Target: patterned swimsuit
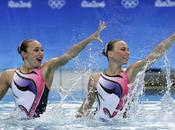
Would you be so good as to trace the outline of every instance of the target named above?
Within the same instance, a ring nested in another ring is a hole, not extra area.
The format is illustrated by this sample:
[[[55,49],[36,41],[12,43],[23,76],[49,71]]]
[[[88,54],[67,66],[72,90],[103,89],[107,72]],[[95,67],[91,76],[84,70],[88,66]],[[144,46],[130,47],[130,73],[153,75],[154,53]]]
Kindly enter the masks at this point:
[[[17,69],[14,74],[11,86],[13,95],[14,95],[16,105],[16,109],[21,112],[24,117],[21,118],[28,118],[39,117],[46,109],[48,98],[49,90],[46,85],[42,77],[41,70],[40,68],[36,68],[38,69],[34,69],[32,72],[28,73],[23,73],[19,70]]]
[[[99,81],[97,85],[97,96],[98,106],[97,110],[96,117],[103,119],[108,119],[113,118],[117,115],[118,111],[120,111],[123,107],[126,101],[126,97],[128,94],[128,76],[126,72],[124,71],[122,71],[119,75],[113,76],[109,76],[105,74],[101,74],[99,80]]]

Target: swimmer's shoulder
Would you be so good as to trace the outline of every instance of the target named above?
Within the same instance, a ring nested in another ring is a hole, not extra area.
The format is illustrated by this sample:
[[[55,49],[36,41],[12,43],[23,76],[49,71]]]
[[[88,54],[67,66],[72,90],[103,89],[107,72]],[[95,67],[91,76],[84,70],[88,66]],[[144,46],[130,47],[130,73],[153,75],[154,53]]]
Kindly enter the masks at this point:
[[[0,76],[4,79],[8,81],[10,83],[13,77],[14,73],[16,69],[15,68],[13,69],[7,69],[2,72],[1,72]]]
[[[101,73],[99,72],[97,72],[93,74],[89,77],[92,79],[98,81]]]
[[[96,88],[96,86],[100,77],[100,73],[98,72],[96,73],[95,73],[91,75],[89,80],[92,86]]]
[[[16,69],[17,68],[11,68],[13,69],[8,69],[4,70],[4,72],[1,72],[9,75],[13,74],[11,75],[13,75]]]

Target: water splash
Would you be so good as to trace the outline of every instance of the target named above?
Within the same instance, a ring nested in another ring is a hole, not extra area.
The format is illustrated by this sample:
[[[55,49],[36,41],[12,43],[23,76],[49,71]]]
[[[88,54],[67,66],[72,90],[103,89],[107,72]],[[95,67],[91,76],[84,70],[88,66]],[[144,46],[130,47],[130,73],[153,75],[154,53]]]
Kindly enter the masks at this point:
[[[84,64],[84,62],[80,60],[82,60],[78,55],[74,60],[75,65],[76,63],[76,67],[74,71],[72,71],[72,77],[71,75],[69,76],[73,78],[71,78],[69,82],[71,82],[71,86],[67,89],[65,89],[65,87],[61,84],[59,85],[58,92],[60,96],[61,99],[60,100],[58,105],[53,108],[54,114],[55,112],[60,114],[63,113],[62,108],[63,104],[66,103],[66,99],[71,97],[72,98],[72,102],[77,100],[74,98],[76,97],[71,96],[71,93],[76,90],[77,90],[78,83],[80,82],[84,82],[84,78],[89,76],[92,72],[92,69],[95,64],[96,68],[99,68],[99,64],[96,62],[96,58],[99,53],[101,53],[100,51],[92,52],[92,50],[93,49],[89,48],[89,59],[87,56],[86,61],[86,65],[82,65]],[[83,92],[87,91],[87,84],[81,84],[82,86],[82,93],[85,95]],[[76,75],[78,76],[75,76]]]
[[[173,83],[171,80],[170,76],[171,74],[170,64],[166,54],[164,54],[164,59],[165,67],[165,71],[167,83],[167,92],[170,92],[171,87]]]
[[[162,112],[170,111],[174,110],[175,106],[174,101],[172,97],[170,92],[172,84],[174,83],[172,82],[170,77],[171,73],[170,64],[166,54],[165,52],[164,57],[165,68],[165,72],[167,84],[166,89],[167,87],[167,89],[161,100],[161,108]]]
[[[124,107],[124,108],[121,112],[119,117],[122,118],[123,118],[123,114],[127,111],[127,115],[126,115],[127,117],[133,119],[131,118],[135,118],[137,113],[141,108],[139,108],[140,106],[139,104],[141,103],[139,99],[140,96],[144,94],[144,82],[145,70],[142,71],[137,74],[135,82],[129,85],[130,88],[133,88],[131,89],[130,89],[126,104]]]

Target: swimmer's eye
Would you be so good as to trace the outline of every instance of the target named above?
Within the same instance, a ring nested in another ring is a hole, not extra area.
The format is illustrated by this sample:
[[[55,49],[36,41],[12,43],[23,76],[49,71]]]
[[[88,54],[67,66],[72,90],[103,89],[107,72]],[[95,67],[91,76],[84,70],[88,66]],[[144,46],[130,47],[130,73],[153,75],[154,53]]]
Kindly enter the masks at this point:
[[[40,50],[38,49],[34,49],[35,52],[38,52]]]
[[[119,50],[126,51],[126,48],[122,48]]]
[[[127,48],[122,48],[119,50],[124,51],[129,51],[129,49]]]
[[[44,50],[43,49],[39,49],[37,48],[33,50],[36,52],[40,52],[38,51],[44,52]]]

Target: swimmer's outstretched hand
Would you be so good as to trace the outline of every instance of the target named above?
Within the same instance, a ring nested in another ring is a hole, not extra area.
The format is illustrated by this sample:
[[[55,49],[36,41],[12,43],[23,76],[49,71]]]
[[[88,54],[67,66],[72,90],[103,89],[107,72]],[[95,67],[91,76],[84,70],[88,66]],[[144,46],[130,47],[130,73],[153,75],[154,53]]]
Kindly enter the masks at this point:
[[[100,38],[100,34],[106,27],[106,25],[104,21],[100,21],[98,28],[96,32],[92,34],[92,38],[102,43],[103,43],[102,39]]]

